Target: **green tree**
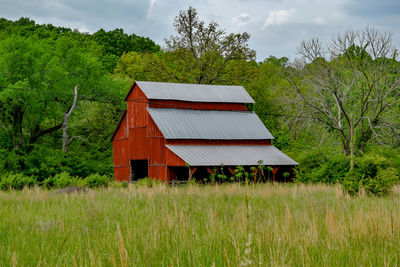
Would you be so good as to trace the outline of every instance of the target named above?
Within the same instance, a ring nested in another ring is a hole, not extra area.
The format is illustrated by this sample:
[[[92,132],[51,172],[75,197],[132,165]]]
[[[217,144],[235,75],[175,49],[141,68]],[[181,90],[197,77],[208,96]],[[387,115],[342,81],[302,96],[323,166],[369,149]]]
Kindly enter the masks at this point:
[[[179,15],[175,18],[174,26],[177,34],[166,40],[166,58],[167,62],[172,62],[178,60],[177,64],[168,64],[170,73],[179,81],[208,84],[222,82],[225,71],[229,62],[235,60],[255,60],[255,51],[248,47],[248,41],[250,36],[247,32],[236,34],[232,33],[226,34],[225,30],[221,29],[216,22],[212,22],[207,25],[199,19],[197,10],[191,7],[184,11],[180,11]],[[186,75],[190,69],[190,76]]]

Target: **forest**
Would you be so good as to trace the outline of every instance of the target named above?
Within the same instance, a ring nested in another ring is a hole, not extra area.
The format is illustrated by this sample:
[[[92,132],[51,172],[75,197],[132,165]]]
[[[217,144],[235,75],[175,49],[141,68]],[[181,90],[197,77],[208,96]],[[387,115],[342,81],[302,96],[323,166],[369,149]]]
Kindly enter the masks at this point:
[[[123,98],[134,80],[211,84],[242,85],[257,103],[251,107],[275,137],[273,144],[297,161],[296,182],[342,184],[350,194],[357,194],[361,188],[373,194],[383,195],[400,179],[400,72],[399,51],[392,43],[392,35],[370,27],[338,33],[330,41],[322,42],[316,37],[310,40],[299,40],[296,59],[270,56],[263,60],[256,57],[256,53],[248,44],[251,37],[248,33],[228,33],[215,22],[204,22],[194,7],[180,12],[174,22],[175,35],[168,37],[163,44],[157,44],[148,38],[126,33],[121,29],[106,31],[101,29],[92,34],[49,24],[41,25],[26,17],[15,21],[0,18],[0,175],[4,179],[30,179],[38,183],[61,174],[83,178],[93,175],[113,177],[111,136],[124,109]]]

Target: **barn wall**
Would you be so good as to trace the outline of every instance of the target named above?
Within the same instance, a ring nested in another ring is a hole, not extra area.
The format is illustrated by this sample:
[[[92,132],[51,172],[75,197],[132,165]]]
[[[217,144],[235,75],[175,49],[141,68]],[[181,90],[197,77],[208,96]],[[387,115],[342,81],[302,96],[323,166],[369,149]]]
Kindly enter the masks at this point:
[[[122,181],[126,180],[130,180],[129,150],[128,130],[127,123],[127,116],[125,115],[122,119],[115,134],[113,138],[113,154],[114,176],[115,180]]]
[[[147,139],[149,146],[148,154],[149,162],[149,178],[155,178],[159,180],[165,181],[167,180],[166,153],[167,149],[165,146],[165,139],[160,131],[149,114],[147,114],[148,118],[147,119],[148,124],[147,131]]]
[[[174,153],[168,149],[166,149],[166,162],[167,166],[186,166],[185,161],[184,161]]]
[[[129,140],[130,154],[130,158],[131,160],[148,159],[148,151],[149,147],[148,140],[146,133],[147,127],[137,127],[135,128],[130,128],[129,131]]]
[[[129,128],[141,127],[145,127],[147,122],[146,121],[146,112],[147,114],[146,108],[148,104],[148,100],[144,94],[136,84],[132,91],[127,100],[127,106],[128,124]]]
[[[149,147],[148,144],[146,130],[147,132],[147,111],[146,109],[148,101],[144,94],[136,84],[128,97],[127,102],[128,107],[127,112],[129,132],[129,140],[130,154],[129,156],[131,160],[141,160],[148,159],[148,151]]]
[[[165,166],[150,166],[150,164],[148,169],[149,173],[149,179],[156,179],[162,181],[167,181],[167,167]]]
[[[158,108],[172,108],[185,109],[208,110],[217,110],[240,111],[248,111],[248,107],[244,104],[238,103],[220,103],[198,102],[179,101],[173,100],[159,100],[149,99],[149,107]]]

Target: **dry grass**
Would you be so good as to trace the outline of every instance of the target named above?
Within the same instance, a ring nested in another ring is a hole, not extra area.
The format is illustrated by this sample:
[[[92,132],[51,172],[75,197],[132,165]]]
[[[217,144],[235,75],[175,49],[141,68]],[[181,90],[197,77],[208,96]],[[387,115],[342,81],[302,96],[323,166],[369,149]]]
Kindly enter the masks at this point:
[[[395,266],[400,264],[398,245],[400,241],[400,187],[396,187],[389,198],[371,198],[365,197],[351,198],[343,194],[340,187],[321,185],[270,185],[243,186],[234,184],[223,186],[194,186],[178,187],[156,186],[152,188],[131,186],[126,189],[112,188],[67,194],[43,191],[37,188],[18,192],[0,192],[0,266],[194,266],[311,266]]]

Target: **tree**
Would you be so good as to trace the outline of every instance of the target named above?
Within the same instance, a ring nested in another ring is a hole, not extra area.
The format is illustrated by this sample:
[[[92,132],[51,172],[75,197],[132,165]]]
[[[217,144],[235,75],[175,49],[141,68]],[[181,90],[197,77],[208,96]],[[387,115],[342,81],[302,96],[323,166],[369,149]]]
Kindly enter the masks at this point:
[[[323,46],[322,42],[317,39],[302,42],[298,51],[302,58],[294,63],[292,68],[288,68],[287,77],[295,97],[289,100],[298,105],[300,114],[311,118],[316,122],[323,125],[339,136],[343,151],[350,159],[352,169],[354,165],[354,153],[363,153],[368,142],[372,140],[381,143],[389,142],[389,140],[398,139],[400,127],[398,116],[400,97],[400,64],[396,60],[399,52],[392,46],[391,34],[381,33],[371,28],[367,28],[362,32],[350,31],[337,35],[327,46]],[[385,138],[395,134],[397,138]]]
[[[39,40],[35,38],[25,38],[17,36],[12,36],[0,41],[0,64],[2,68],[0,72],[0,100],[1,104],[0,117],[2,128],[11,135],[16,153],[20,153],[25,149],[29,150],[33,144],[37,142],[39,138],[52,133],[62,128],[65,124],[64,115],[70,113],[74,100],[73,90],[75,86],[79,85],[80,90],[85,96],[107,95],[106,89],[101,86],[106,76],[101,64],[95,56],[81,49],[78,43],[70,38],[64,37],[52,42],[45,40]]]
[[[225,30],[221,29],[216,22],[212,22],[207,25],[199,19],[197,10],[191,7],[186,11],[181,11],[175,19],[174,25],[177,35],[173,36],[166,40],[166,54],[165,58],[167,67],[163,69],[171,75],[176,81],[209,84],[221,82],[228,82],[223,79],[228,63],[234,60],[255,60],[255,51],[248,47],[248,41],[250,36],[247,32],[236,34],[232,33],[226,34]],[[180,64],[169,64],[177,60]],[[189,78],[187,75],[190,69]]]

